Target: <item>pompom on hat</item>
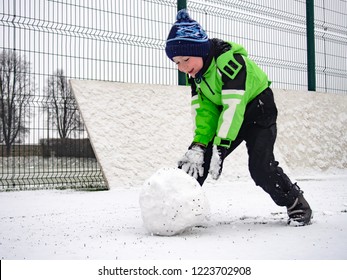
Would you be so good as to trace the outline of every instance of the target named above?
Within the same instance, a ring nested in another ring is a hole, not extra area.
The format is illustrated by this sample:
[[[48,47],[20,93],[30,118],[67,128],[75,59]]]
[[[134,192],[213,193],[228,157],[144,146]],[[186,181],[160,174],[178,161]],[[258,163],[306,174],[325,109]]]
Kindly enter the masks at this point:
[[[166,46],[165,50],[168,57],[172,60],[176,56],[191,56],[207,58],[210,47],[210,43],[207,35],[198,22],[197,22],[190,17],[186,9],[183,9],[178,12],[176,17],[176,21],[172,27],[166,41]]]

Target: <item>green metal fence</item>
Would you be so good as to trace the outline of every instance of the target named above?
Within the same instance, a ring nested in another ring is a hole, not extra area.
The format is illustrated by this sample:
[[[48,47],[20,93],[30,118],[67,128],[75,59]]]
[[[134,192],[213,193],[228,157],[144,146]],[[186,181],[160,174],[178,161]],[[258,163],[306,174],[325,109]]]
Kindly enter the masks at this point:
[[[15,96],[13,106],[3,106],[0,112],[0,190],[64,188],[104,189],[105,185],[100,168],[95,158],[69,88],[68,79],[89,79],[133,83],[178,84],[178,73],[174,64],[165,57],[164,46],[168,32],[175,19],[177,8],[177,0],[101,0],[97,1],[49,0],[3,0],[0,4],[0,45],[2,80],[14,87],[15,91],[2,91],[0,101],[4,104]],[[273,83],[273,87],[300,90],[308,89],[307,63],[306,0],[277,1],[263,0],[253,1],[229,0],[188,0],[186,5],[192,17],[201,23],[211,38],[215,37],[236,42],[245,46],[251,56],[268,74]],[[347,0],[326,1],[315,0],[314,7],[315,77],[317,91],[347,93]],[[14,73],[22,86],[17,88],[13,84]],[[19,66],[16,71],[9,66],[13,64]],[[12,119],[8,117],[12,111]]]

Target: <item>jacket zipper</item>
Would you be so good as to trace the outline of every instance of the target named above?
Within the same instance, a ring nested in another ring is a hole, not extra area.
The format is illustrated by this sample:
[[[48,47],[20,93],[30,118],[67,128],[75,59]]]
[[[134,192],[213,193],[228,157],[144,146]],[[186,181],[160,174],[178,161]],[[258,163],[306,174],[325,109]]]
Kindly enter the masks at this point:
[[[214,95],[216,94],[214,92],[208,83],[207,82],[204,76],[202,76],[202,78],[205,83],[209,89],[213,96]]]

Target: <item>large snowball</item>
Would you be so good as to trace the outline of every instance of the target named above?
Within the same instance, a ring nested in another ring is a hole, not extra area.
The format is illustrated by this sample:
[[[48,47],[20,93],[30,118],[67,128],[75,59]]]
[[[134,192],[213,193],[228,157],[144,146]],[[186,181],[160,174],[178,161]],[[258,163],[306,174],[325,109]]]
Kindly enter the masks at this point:
[[[197,181],[180,169],[176,168],[162,168],[145,181],[139,200],[143,221],[146,229],[152,234],[169,236],[179,234],[192,227],[205,224],[208,218],[210,210],[208,202],[203,190]]]

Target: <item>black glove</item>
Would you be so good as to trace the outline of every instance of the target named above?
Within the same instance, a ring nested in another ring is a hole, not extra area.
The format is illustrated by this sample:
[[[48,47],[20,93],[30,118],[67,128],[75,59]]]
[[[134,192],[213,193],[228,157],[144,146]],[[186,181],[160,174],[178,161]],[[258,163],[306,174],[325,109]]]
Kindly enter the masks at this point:
[[[178,164],[178,168],[182,169],[183,170],[188,174],[196,179],[197,179],[199,175],[200,177],[203,176],[204,170],[203,166],[204,160],[204,155],[206,151],[206,147],[200,144],[194,143],[193,143],[183,157],[179,160]]]
[[[224,160],[227,154],[227,148],[222,146],[218,146],[214,145],[213,148],[211,162],[209,172],[209,173],[215,181],[216,180],[220,177],[222,171],[223,165]]]

